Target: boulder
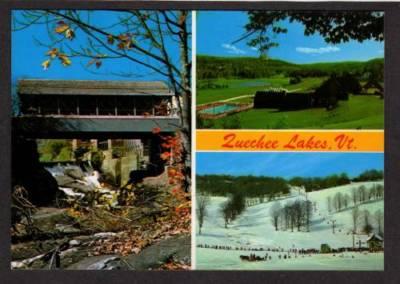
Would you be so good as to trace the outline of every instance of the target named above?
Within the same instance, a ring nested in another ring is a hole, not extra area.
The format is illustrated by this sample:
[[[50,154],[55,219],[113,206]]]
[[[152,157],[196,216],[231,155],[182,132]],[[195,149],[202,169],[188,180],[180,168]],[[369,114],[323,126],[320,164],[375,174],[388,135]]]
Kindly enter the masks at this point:
[[[65,169],[64,173],[68,176],[74,178],[72,179],[77,179],[82,180],[85,176],[85,175],[80,167],[73,167]]]
[[[132,270],[145,270],[157,268],[168,261],[172,259],[177,262],[181,262],[187,264],[191,263],[190,262],[191,240],[190,235],[181,235],[173,237],[161,241],[150,246],[142,250],[139,254],[135,255],[131,255],[124,257],[120,263],[121,269]]]
[[[66,268],[69,270],[111,270],[120,269],[119,258],[117,255],[103,255],[101,256],[95,256],[87,257],[78,262],[75,263]]]
[[[56,175],[55,178],[57,182],[58,185],[64,187],[69,187],[70,184],[75,182],[75,179],[69,176],[65,175]]]
[[[46,206],[51,204],[55,200],[58,188],[57,182],[54,178],[39,162],[39,155],[37,149],[37,145],[35,140],[22,139],[18,137],[13,137],[12,158],[12,181],[13,185],[21,185],[28,191],[28,198],[35,206]]]
[[[33,225],[41,231],[48,233],[53,233],[58,231],[59,233],[61,227],[63,224],[68,225],[74,222],[74,219],[67,214],[67,209],[51,208],[40,208],[32,217]]]

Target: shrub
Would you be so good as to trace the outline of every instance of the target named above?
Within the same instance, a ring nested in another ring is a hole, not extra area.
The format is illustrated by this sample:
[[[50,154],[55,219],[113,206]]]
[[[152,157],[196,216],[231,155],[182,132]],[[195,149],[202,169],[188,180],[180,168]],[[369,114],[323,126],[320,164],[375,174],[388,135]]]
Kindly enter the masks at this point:
[[[239,117],[236,115],[232,116],[227,116],[222,119],[222,128],[225,129],[240,129],[241,127],[241,125]]]
[[[289,84],[293,85],[296,84],[297,84],[301,82],[301,78],[296,76],[297,77],[293,77],[289,79]]]
[[[100,171],[101,169],[102,164],[104,159],[104,153],[103,155],[102,151],[96,151],[98,152],[93,152],[91,158],[92,165],[95,170]]]
[[[343,91],[347,94],[349,93],[356,94],[360,94],[362,89],[361,85],[359,81],[355,76],[351,74],[346,72],[347,73],[343,73],[339,78],[338,76],[338,81],[339,81]],[[344,96],[346,97],[338,97],[339,100],[348,100],[348,96]]]

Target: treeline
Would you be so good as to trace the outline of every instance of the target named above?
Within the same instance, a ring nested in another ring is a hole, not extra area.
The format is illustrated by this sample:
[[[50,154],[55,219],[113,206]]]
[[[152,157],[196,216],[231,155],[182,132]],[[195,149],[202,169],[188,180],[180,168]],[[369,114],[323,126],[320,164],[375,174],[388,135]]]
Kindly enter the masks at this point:
[[[303,186],[306,190],[306,192],[321,190],[321,189],[333,187],[343,185],[349,184],[351,180],[345,173],[344,173],[337,175],[338,174],[332,175],[330,175],[326,177],[295,177],[291,179],[288,181],[290,185],[295,186]]]
[[[384,178],[384,174],[383,171],[372,169],[373,170],[368,170],[364,172],[357,177],[352,180],[355,181],[357,182],[360,181],[372,181],[381,180]]]
[[[231,194],[240,194],[245,197],[253,197],[266,196],[271,197],[289,193],[289,185],[285,179],[277,177],[266,177],[244,176],[237,176],[237,177],[226,175],[205,175],[203,176],[197,176],[196,182],[198,191],[206,193],[216,196],[227,196]]]
[[[304,187],[307,192],[315,191],[348,184],[352,182],[383,180],[384,175],[383,171],[372,169],[363,172],[357,177],[351,179],[344,173],[331,175],[324,177],[294,177],[290,179],[286,179],[278,177],[252,176],[209,175],[198,175],[196,183],[199,191],[216,196],[227,196],[234,193],[242,194],[245,198],[259,197],[266,198],[271,200],[278,196],[288,194],[291,186]]]
[[[205,79],[228,78],[261,78],[270,77],[279,74],[292,72],[299,69],[296,65],[284,61],[271,59],[267,60],[254,57],[223,57],[203,56],[199,55],[197,58],[197,68],[196,73],[197,79]]]
[[[343,185],[349,184],[351,182],[372,181],[383,180],[384,176],[384,172],[380,170],[370,169],[372,170],[367,170],[363,172],[358,176],[351,179],[345,173],[330,175],[326,177],[294,177],[288,181],[290,185],[295,186],[304,186],[307,192],[315,191],[327,188]]]
[[[197,55],[197,78],[200,80],[206,79],[229,78],[245,78],[249,79],[270,77],[279,74],[283,74],[287,77],[323,77],[348,72],[362,79],[367,79],[372,73],[376,79],[383,81],[384,60],[381,58],[373,59],[366,62],[344,62],[326,63],[304,64],[296,64],[274,59],[265,59],[253,57],[218,57]]]

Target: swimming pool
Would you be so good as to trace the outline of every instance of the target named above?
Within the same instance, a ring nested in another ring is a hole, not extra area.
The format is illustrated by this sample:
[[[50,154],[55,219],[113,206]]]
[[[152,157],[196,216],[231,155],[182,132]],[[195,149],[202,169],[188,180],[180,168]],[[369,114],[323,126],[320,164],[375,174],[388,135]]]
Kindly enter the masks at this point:
[[[199,111],[199,113],[203,114],[207,114],[216,115],[226,113],[239,108],[240,106],[235,105],[231,104],[223,104],[221,105],[211,106],[202,110]]]

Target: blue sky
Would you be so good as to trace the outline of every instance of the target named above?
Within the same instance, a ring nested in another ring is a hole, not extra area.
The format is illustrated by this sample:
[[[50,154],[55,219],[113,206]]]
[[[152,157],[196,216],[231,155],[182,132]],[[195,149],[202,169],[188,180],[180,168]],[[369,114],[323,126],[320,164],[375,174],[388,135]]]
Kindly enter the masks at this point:
[[[297,63],[329,62],[336,61],[345,61],[349,60],[362,61],[384,56],[384,43],[370,40],[360,43],[353,41],[343,44],[334,45],[326,43],[320,35],[304,36],[304,30],[303,26],[297,23],[288,23],[287,21],[282,24],[288,28],[288,32],[277,36],[275,41],[279,43],[279,46],[270,50],[269,57]],[[232,42],[238,39],[245,33],[244,26],[247,22],[247,16],[246,12],[232,11],[201,11],[197,13],[197,54],[223,56],[258,56],[258,52],[247,45],[245,40],[233,45]]]
[[[266,176],[277,176],[285,178],[289,178],[295,176],[311,177],[325,176],[345,172],[351,177],[357,176],[362,172],[369,169],[383,170],[384,164],[384,157],[383,153],[281,153],[283,152],[275,153],[270,152],[260,153],[214,152],[212,153],[204,152],[196,153],[196,173],[200,175],[209,174],[243,175]]]
[[[49,36],[45,25],[34,25],[26,29],[12,32],[12,79],[14,83],[16,79],[27,78],[54,79],[77,79],[100,80],[164,80],[163,75],[149,74],[149,70],[139,65],[125,59],[112,59],[103,61],[102,67],[98,70],[92,66],[91,70],[99,74],[88,72],[85,68],[89,60],[88,59],[72,58],[72,65],[68,67],[63,67],[59,62],[55,61],[48,70],[44,71],[41,63],[47,59],[45,54],[51,48],[39,45],[37,41],[49,43]],[[90,16],[92,23],[105,29],[104,30],[118,34],[124,32],[124,29],[119,26],[106,29],[117,21],[122,12],[104,11],[92,11]],[[167,39],[165,44],[174,62],[179,62],[179,45]],[[87,42],[86,37],[82,31],[76,30],[76,38],[68,44],[74,47],[82,46],[87,46]],[[136,75],[129,77],[122,77],[111,73],[123,73],[133,73]],[[13,17],[21,17],[20,11],[13,11]],[[87,11],[82,11],[83,18],[87,17]],[[53,33],[56,38],[61,38],[61,36]]]

